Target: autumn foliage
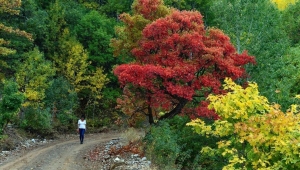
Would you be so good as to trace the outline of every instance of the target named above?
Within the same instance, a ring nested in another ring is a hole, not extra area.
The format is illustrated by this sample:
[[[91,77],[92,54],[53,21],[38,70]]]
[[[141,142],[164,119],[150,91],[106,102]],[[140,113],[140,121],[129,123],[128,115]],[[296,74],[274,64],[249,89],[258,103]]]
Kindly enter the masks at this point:
[[[285,10],[288,6],[296,3],[298,1],[296,0],[271,0],[272,2],[276,4],[277,7],[281,10]]]
[[[19,9],[21,6],[21,0],[0,0],[0,15],[2,15],[4,13],[12,15],[19,15]],[[5,33],[14,34],[19,36],[24,37],[31,41],[32,41],[32,35],[24,31],[8,26],[4,25],[1,20],[0,25],[0,31]],[[0,39],[0,55],[6,56],[7,55],[15,53],[15,50],[7,47],[10,43],[10,41],[2,38],[1,36]],[[3,61],[0,62],[3,63]]]
[[[300,115],[296,105],[292,105],[290,110],[285,113],[281,111],[279,104],[270,105],[264,96],[259,95],[258,86],[254,83],[250,83],[248,87],[244,89],[240,86],[236,85],[232,80],[226,78],[226,84],[223,86],[231,91],[225,95],[211,95],[207,98],[211,103],[208,108],[215,110],[221,118],[212,124],[206,124],[206,122],[198,118],[187,124],[193,127],[196,132],[209,138],[214,137],[218,137],[217,147],[213,148],[204,146],[201,151],[201,155],[219,156],[223,157],[226,164],[223,168],[224,170],[239,169],[267,169],[271,170],[276,169],[300,169],[299,158],[299,146],[300,138],[299,127]]]
[[[222,82],[227,76],[234,80],[246,76],[243,66],[249,63],[255,63],[254,58],[250,56],[245,52],[238,54],[228,38],[221,30],[213,28],[207,30],[203,23],[202,16],[199,12],[193,11],[183,11],[173,10],[170,14],[163,18],[158,19],[144,28],[142,33],[142,37],[139,42],[139,46],[135,48],[131,51],[135,58],[135,62],[118,66],[114,69],[114,74],[117,76],[122,87],[127,87],[131,93],[136,93],[142,91],[143,96],[139,96],[139,99],[144,101],[151,109],[147,108],[147,116],[152,115],[157,116],[157,112],[165,112],[158,119],[168,118],[181,113],[196,116],[203,116],[213,118],[218,116],[206,110],[206,106],[202,107],[200,103],[209,93],[219,94],[225,92],[221,88]]]
[[[146,25],[154,21],[159,18],[164,17],[169,13],[169,9],[163,4],[163,0],[135,0],[132,5],[132,14],[123,13],[118,17],[125,25],[121,27],[116,27],[115,31],[117,35],[117,38],[113,38],[110,45],[113,47],[115,57],[125,53],[125,55],[130,55],[130,51],[138,46],[138,42],[142,35],[142,31]]]

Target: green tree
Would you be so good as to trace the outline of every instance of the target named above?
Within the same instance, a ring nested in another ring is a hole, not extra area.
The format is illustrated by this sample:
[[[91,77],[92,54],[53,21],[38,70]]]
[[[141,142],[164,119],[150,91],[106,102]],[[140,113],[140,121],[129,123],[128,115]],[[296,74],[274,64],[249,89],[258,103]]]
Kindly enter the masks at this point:
[[[128,13],[124,13],[119,16],[120,20],[125,24],[122,26],[117,26],[115,29],[117,37],[111,40],[111,46],[113,47],[115,56],[122,56],[128,59],[128,56],[131,56],[131,50],[136,47],[138,47],[138,42],[142,36],[142,31],[146,25],[159,18],[166,16],[170,12],[168,8],[164,4],[162,0],[156,0],[146,1],[138,0],[134,0],[132,7],[132,15]],[[129,61],[133,59],[129,57]]]
[[[42,50],[45,54],[46,59],[50,59],[56,62],[58,56],[55,53],[60,50],[59,49],[59,43],[58,43],[64,31],[67,27],[67,24],[65,20],[65,11],[62,7],[60,1],[61,0],[55,0],[55,2],[50,4],[50,9],[46,12],[48,12],[47,28],[47,33],[45,39],[43,43]]]
[[[111,72],[113,66],[121,63],[120,58],[114,57],[112,54],[112,48],[109,46],[110,40],[114,35],[114,30],[110,29],[116,25],[114,20],[106,17],[100,14],[96,11],[91,11],[83,16],[78,24],[75,29],[78,39],[82,44],[89,54],[88,59],[91,63],[89,67],[90,69],[94,69],[97,67],[102,67],[104,72],[107,76],[110,81],[103,90],[103,100],[101,101],[101,105],[107,108],[114,108],[115,102],[120,93],[118,87],[117,79]]]
[[[277,94],[278,95],[281,97],[288,96],[292,97],[296,95],[299,94],[300,94],[300,85],[299,87],[300,81],[300,46],[296,46],[298,47],[293,47],[289,49],[288,53],[284,56],[283,55],[284,62],[285,60],[284,67],[285,66],[282,70],[282,76],[281,78],[282,82],[280,87],[278,88],[279,90]],[[294,103],[295,101],[291,99],[291,104],[292,102]]]
[[[96,98],[101,98],[100,91],[108,81],[108,80],[101,67],[98,67],[94,70],[89,70],[89,66],[90,64],[88,60],[88,55],[81,44],[75,38],[70,36],[68,29],[65,29],[62,36],[59,41],[60,47],[59,45],[59,50],[56,54],[55,61],[59,73],[66,77],[68,81],[72,84],[76,92],[80,92],[80,91],[88,89],[92,93],[94,94]]]
[[[34,44],[43,52],[45,53],[47,48],[49,51],[51,46],[47,47],[46,44],[49,44],[50,39],[47,37],[51,37],[47,34],[51,34],[51,31],[49,27],[51,27],[50,23],[49,22],[49,16],[48,11],[39,6],[35,0],[26,0],[22,5],[22,13],[24,17],[26,20],[22,22],[24,23],[24,27],[26,27],[26,30],[32,34],[34,40]],[[48,58],[47,56],[49,55],[45,54],[46,58]]]
[[[24,31],[18,30],[20,29],[15,29],[11,27],[6,27],[4,24],[6,23],[2,23],[5,18],[7,17],[11,17],[12,20],[15,17],[13,16],[17,16],[20,14],[21,0],[2,0],[0,1],[0,5],[1,23],[1,31],[12,33],[14,33],[18,34],[22,36],[24,36],[29,39],[31,39],[31,35],[27,33]]]
[[[51,5],[51,3],[53,3],[57,0],[46,0],[48,1],[40,0],[35,0],[36,3],[39,8],[39,9],[46,10],[44,9],[49,9]]]
[[[164,0],[165,5],[181,10],[196,10],[200,12],[202,16],[204,16],[203,20],[205,25],[207,26],[211,24],[211,20],[212,21],[214,16],[213,15],[214,12],[210,10],[211,5],[212,5],[215,0]]]
[[[43,100],[45,97],[45,91],[50,85],[52,78],[55,74],[55,70],[52,66],[52,62],[45,60],[45,59],[42,53],[37,50],[39,49],[34,49],[34,50],[25,54],[25,59],[23,63],[19,65],[19,68],[17,69],[17,73],[15,74],[16,80],[20,87],[20,91],[24,93],[26,100],[23,106],[28,107],[26,106],[31,106],[36,107],[40,105],[43,105]]]
[[[104,14],[105,14],[110,17],[113,18],[117,19],[118,18],[120,14],[125,13],[123,12],[129,13],[131,9],[131,6],[133,2],[133,0],[121,0],[123,1],[117,0],[107,0],[105,4],[101,5],[99,11]]]
[[[78,2],[84,6],[85,6],[85,8],[92,10],[93,10],[99,9],[99,7],[105,4],[106,0],[79,0]]]
[[[54,79],[50,87],[46,90],[45,94],[46,94],[44,101],[45,103],[45,107],[48,108],[51,113],[51,115],[52,119],[55,124],[52,126],[59,126],[58,130],[60,130],[65,129],[62,127],[70,128],[67,126],[73,126],[73,122],[75,118],[76,118],[75,113],[76,110],[79,105],[79,100],[77,96],[77,94],[74,89],[66,79],[62,77],[61,77]]]
[[[20,112],[21,105],[24,99],[24,95],[20,92],[18,90],[18,84],[14,81],[10,80],[6,80],[2,83],[4,84],[3,89],[4,90],[1,90],[0,113],[0,121],[1,133],[8,123],[12,121],[13,119],[17,117],[19,110]]]
[[[20,30],[18,26],[20,26],[15,21],[20,12],[19,9],[21,6],[21,1],[19,0],[13,0],[11,1],[7,0],[4,0],[0,1],[0,14],[1,16],[0,23],[0,66],[1,72],[0,79],[6,78],[6,74],[10,74],[8,75],[11,76],[13,68],[14,63],[18,58],[13,57],[12,54],[15,54],[17,50],[26,44],[24,40],[23,39],[27,40],[32,41],[32,35],[24,31]],[[10,69],[7,72],[6,69]]]
[[[64,77],[71,85],[75,90],[81,102],[80,106],[85,106],[91,97],[98,100],[102,97],[101,90],[108,81],[108,79],[102,68],[102,66],[96,65],[89,60],[88,52],[77,39],[75,31],[73,27],[79,23],[76,22],[81,21],[81,18],[75,19],[70,19],[71,11],[66,8],[67,4],[73,4],[70,2],[57,0],[50,4],[46,12],[41,10],[40,13],[43,14],[41,21],[36,16],[32,21],[32,30],[37,30],[40,22],[41,24],[41,28],[45,30],[38,34],[39,38],[37,42],[40,48],[44,53],[46,59],[52,61],[55,68],[57,77]],[[76,12],[83,13],[87,12],[80,6],[72,11],[79,17],[79,14]],[[81,108],[83,112],[85,108]],[[68,20],[71,24],[67,23]]]
[[[82,98],[86,98],[92,94],[93,94],[93,97],[100,98],[102,97],[100,93],[101,90],[108,81],[105,74],[100,66],[91,67],[91,62],[90,64],[88,53],[77,39],[75,35],[73,35],[69,28],[65,18],[66,14],[66,10],[64,7],[64,3],[58,0],[51,4],[48,12],[49,16],[48,21],[47,20],[48,25],[47,29],[49,33],[46,37],[44,43],[45,44],[42,49],[45,51],[45,55],[47,59],[52,60],[57,71],[57,75],[65,77],[74,88],[77,93],[85,91],[89,91],[87,92],[82,93]]]
[[[81,4],[76,1],[73,1],[65,0],[61,2],[61,5],[64,11],[64,17],[69,29],[73,32],[74,31],[75,33],[75,28],[76,26],[85,15],[91,11],[91,10],[86,8]]]
[[[281,73],[280,71],[283,65],[282,57],[286,52],[289,46],[289,42],[288,38],[283,30],[284,30],[282,18],[278,9],[268,0],[263,0],[259,1],[255,0],[244,1],[236,0],[221,0],[219,1],[215,1],[212,7],[212,11],[214,11],[215,21],[214,19],[215,26],[225,31],[230,36],[231,40],[237,49],[238,53],[242,52],[243,50],[247,50],[250,54],[255,56],[257,64],[256,65],[247,67],[247,72],[250,76],[249,79],[258,83],[260,87],[260,92],[270,100],[270,102],[279,102],[284,108],[288,107],[287,101],[291,100],[287,95],[285,99],[278,99],[276,95],[276,90],[280,82]]]
[[[300,43],[300,10],[299,12],[300,5],[300,1],[298,1],[293,5],[288,6],[288,8],[283,11],[283,15],[284,29],[287,33],[289,38],[292,42],[293,45]]]
[[[112,50],[109,46],[110,40],[114,35],[114,30],[111,29],[117,24],[113,20],[106,17],[100,14],[96,11],[91,11],[83,16],[75,28],[76,33],[78,39],[86,50],[88,50],[89,54],[89,61],[91,61],[91,66],[98,67],[103,66],[107,72],[111,70],[112,65],[116,64],[116,59],[112,55]]]

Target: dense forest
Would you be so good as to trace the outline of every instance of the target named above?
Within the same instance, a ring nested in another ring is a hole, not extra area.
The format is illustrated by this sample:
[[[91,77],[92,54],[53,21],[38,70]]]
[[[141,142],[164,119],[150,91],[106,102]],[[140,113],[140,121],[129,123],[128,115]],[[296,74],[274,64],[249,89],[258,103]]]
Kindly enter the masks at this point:
[[[107,0],[0,0],[0,80],[0,127],[1,139],[5,138],[7,125],[14,126],[28,132],[46,135],[56,132],[63,133],[74,130],[79,115],[85,115],[91,129],[95,130],[115,124],[119,126],[130,126],[148,129],[144,150],[161,169],[300,169],[299,148],[300,134],[298,110],[300,87],[300,1],[268,0]]]

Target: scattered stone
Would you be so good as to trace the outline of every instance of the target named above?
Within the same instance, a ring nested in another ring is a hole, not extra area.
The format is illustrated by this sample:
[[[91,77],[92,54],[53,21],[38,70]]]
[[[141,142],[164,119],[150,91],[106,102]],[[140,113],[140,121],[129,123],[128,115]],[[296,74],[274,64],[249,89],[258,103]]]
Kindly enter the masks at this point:
[[[138,154],[133,153],[129,152],[115,155],[111,155],[111,152],[110,152],[112,148],[117,149],[123,148],[122,143],[124,143],[122,138],[117,138],[119,139],[113,139],[106,143],[100,145],[102,146],[98,146],[93,150],[89,151],[87,155],[84,156],[84,160],[85,159],[94,163],[96,163],[92,161],[98,161],[101,166],[100,170],[150,170],[151,165],[151,161],[148,161],[146,157],[142,157]],[[97,156],[94,154],[97,153]]]
[[[31,148],[32,148],[44,145],[49,143],[53,141],[54,140],[49,140],[48,142],[45,138],[44,140],[37,139],[31,138],[33,139],[28,139],[22,140],[22,141],[17,143],[14,149],[10,151],[4,151],[0,152],[0,164],[3,164],[3,161],[5,161],[7,157],[13,154],[23,152],[21,151],[27,150]]]

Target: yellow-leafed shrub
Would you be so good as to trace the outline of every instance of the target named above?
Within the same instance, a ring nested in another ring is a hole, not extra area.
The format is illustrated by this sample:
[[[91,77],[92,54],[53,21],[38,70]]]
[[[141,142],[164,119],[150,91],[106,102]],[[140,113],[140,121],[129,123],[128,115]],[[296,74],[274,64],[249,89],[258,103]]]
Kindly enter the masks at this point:
[[[223,169],[274,169],[300,169],[300,115],[297,110],[297,106],[293,105],[287,113],[281,112],[279,104],[270,105],[265,97],[259,95],[258,88],[255,83],[250,83],[248,87],[244,89],[240,86],[236,85],[232,80],[226,78],[224,88],[231,91],[225,95],[211,95],[207,98],[211,103],[208,108],[214,109],[222,118],[207,126],[203,120],[197,119],[187,124],[188,126],[192,126],[197,133],[205,135],[208,137],[218,137],[221,139],[217,143],[217,148],[209,148],[203,145],[202,154],[210,155],[213,153],[216,155],[223,156],[228,163]]]
[[[287,6],[291,4],[296,4],[294,3],[298,0],[270,0],[277,5],[278,9],[283,10],[286,8],[287,8]]]

